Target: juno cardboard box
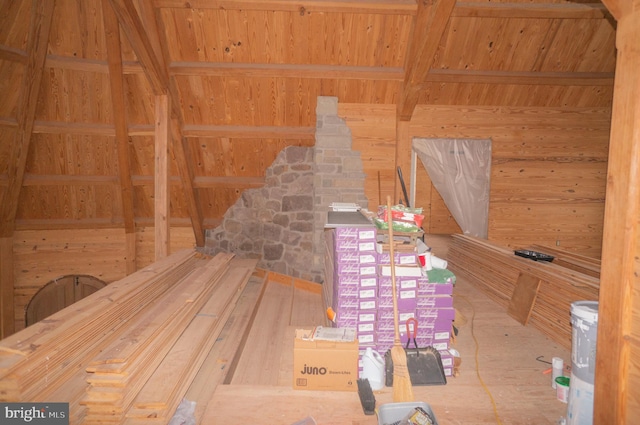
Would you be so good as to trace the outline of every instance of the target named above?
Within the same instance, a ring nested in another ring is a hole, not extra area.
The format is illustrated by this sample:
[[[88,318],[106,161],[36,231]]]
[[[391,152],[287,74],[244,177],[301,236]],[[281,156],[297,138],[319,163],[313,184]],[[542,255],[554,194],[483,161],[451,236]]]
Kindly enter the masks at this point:
[[[313,329],[297,329],[294,343],[293,388],[300,390],[318,390],[357,391],[359,345],[354,329],[346,328],[329,328],[319,326]]]

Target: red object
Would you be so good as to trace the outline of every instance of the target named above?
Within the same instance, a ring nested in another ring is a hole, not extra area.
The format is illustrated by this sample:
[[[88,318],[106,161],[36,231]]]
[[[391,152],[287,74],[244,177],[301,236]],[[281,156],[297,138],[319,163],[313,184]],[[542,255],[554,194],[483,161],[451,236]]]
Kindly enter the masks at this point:
[[[416,319],[414,318],[409,318],[406,322],[407,341],[406,348],[409,348],[410,341],[413,340],[413,341],[415,348],[418,348],[416,338],[418,330],[418,323]],[[413,329],[413,332],[410,330]]]

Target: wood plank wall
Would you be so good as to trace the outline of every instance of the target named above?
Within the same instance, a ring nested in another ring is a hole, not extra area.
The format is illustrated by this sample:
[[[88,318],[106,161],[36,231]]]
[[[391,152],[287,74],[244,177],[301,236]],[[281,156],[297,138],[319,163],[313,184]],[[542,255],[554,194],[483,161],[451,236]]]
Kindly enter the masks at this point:
[[[24,328],[26,307],[31,299],[40,288],[58,277],[73,274],[84,274],[93,276],[109,283],[126,277],[126,243],[124,229],[103,229],[97,230],[79,229],[77,230],[54,230],[16,231],[13,240],[14,286],[15,290],[14,307],[15,331]],[[154,262],[154,228],[137,228],[136,237],[136,267],[140,269]],[[173,227],[171,231],[171,251],[175,252],[180,249],[195,247],[195,242],[192,229],[187,227]]]
[[[599,259],[601,248],[611,108],[576,108],[566,109],[532,108],[430,106],[418,105],[406,132],[407,136],[398,142],[397,164],[401,166],[406,184],[410,185],[411,137],[492,139],[492,165],[489,225],[489,239],[507,246],[520,247],[532,244],[555,246]],[[395,167],[394,152],[396,125],[393,105],[339,104],[339,113],[352,129],[353,148],[362,154],[364,170],[367,175],[365,191],[371,207],[391,193],[397,201],[402,198]],[[427,233],[446,234],[462,232],[434,187],[423,167],[419,162],[416,183],[416,206],[423,208],[426,216],[424,226]],[[378,171],[382,180],[382,191],[378,185]]]
[[[398,163],[402,168],[406,183],[410,185],[410,137],[442,137],[491,138],[493,142],[493,163],[489,233],[489,240],[508,246],[555,245],[558,240],[560,248],[596,258],[600,257],[602,238],[602,224],[607,163],[610,109],[579,109],[493,108],[489,107],[463,108],[447,106],[419,106],[408,126],[407,137],[398,141]],[[17,231],[14,240],[14,268],[16,293],[15,316],[18,329],[22,326],[25,306],[39,288],[54,278],[67,274],[90,274],[109,283],[125,275],[125,236],[122,229],[79,230]],[[365,191],[372,209],[390,194],[398,201],[401,197],[396,170],[396,126],[394,106],[339,103],[339,113],[347,122],[353,135],[353,149],[361,152],[366,179]],[[419,164],[417,176],[416,205],[425,209],[425,228],[428,233],[441,234],[457,233],[461,231],[440,197],[433,188],[425,170]],[[153,262],[153,227],[138,227],[136,233],[136,265],[138,269]],[[194,238],[190,227],[171,227],[171,250],[194,246]]]
[[[600,258],[601,250],[611,108],[566,108],[562,109],[511,107],[464,107],[420,105],[415,111],[408,130],[410,137],[492,139],[492,165],[489,222],[489,240],[511,247],[522,247],[532,243],[554,246],[595,258]],[[399,163],[406,169],[410,168],[410,139],[399,141]],[[416,204],[430,205],[422,191],[418,191]],[[431,222],[431,233],[442,233],[439,228],[440,222]],[[438,206],[431,202],[432,215]]]

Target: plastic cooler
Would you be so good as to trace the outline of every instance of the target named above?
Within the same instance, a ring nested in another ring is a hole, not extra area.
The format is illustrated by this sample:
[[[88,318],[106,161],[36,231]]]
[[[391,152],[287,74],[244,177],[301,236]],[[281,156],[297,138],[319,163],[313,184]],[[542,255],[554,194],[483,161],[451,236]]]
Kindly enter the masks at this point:
[[[414,408],[419,407],[425,410],[434,420],[434,425],[438,425],[437,419],[434,414],[430,406],[424,402],[398,402],[396,403],[387,403],[380,406],[378,410],[378,425],[390,425],[403,419],[407,414],[411,413]]]

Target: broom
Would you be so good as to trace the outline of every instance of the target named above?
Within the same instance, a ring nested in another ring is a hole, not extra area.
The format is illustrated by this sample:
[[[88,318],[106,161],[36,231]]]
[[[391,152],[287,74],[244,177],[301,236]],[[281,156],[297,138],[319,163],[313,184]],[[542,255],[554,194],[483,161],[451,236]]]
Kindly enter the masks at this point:
[[[394,245],[392,223],[393,225],[391,206],[391,198],[387,195],[387,216],[389,239],[390,261],[390,265],[392,285],[392,290],[394,317],[394,344],[391,350],[391,355],[393,366],[393,402],[405,402],[414,400],[412,386],[408,369],[406,353],[400,341],[396,283]]]

